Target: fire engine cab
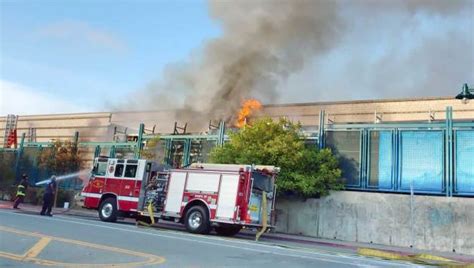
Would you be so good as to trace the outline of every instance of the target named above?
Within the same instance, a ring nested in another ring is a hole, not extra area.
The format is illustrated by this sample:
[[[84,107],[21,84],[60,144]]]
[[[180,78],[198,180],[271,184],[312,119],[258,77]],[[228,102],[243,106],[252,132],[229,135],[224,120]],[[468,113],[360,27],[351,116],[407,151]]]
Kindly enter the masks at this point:
[[[244,227],[250,227],[259,228],[265,226],[272,226],[274,215],[274,203],[276,191],[275,179],[280,169],[272,166],[235,165],[213,164],[193,164],[189,168],[177,169],[171,169],[153,162],[145,160],[117,159],[98,157],[94,160],[94,164],[90,179],[83,189],[81,194],[84,198],[84,207],[91,209],[97,209],[100,219],[104,221],[114,222],[119,217],[134,217],[138,219],[161,219],[184,223],[188,232],[204,234],[209,233],[213,227],[218,234],[225,235],[233,235],[237,233]]]

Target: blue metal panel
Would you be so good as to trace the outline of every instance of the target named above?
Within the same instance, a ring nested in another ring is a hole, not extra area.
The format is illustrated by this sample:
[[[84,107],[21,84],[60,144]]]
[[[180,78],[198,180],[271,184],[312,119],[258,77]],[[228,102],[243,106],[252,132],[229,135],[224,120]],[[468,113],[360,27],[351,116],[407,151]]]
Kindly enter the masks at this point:
[[[324,147],[324,135],[325,117],[325,111],[323,110],[321,110],[319,116],[319,121],[318,138],[318,145],[319,149],[325,148]]]
[[[217,146],[223,146],[225,141],[225,132],[226,126],[225,121],[221,121],[219,124],[218,135]]]
[[[392,170],[393,178],[393,189],[398,191],[399,187],[399,166],[400,160],[399,156],[400,152],[399,139],[400,131],[397,129],[395,129],[392,138],[393,147],[392,145],[393,153],[392,152],[393,162]]]
[[[367,162],[368,156],[368,131],[362,131],[361,134],[361,146],[360,144],[361,151],[361,155],[360,159],[361,165],[361,170],[360,174],[361,182],[361,187],[365,189],[366,187],[367,189],[368,181],[368,160]]]
[[[455,189],[456,193],[467,194],[474,194],[474,130],[457,130],[456,133],[456,139],[455,168]]]
[[[190,161],[190,157],[191,141],[190,139],[186,139],[184,143],[183,155],[182,164],[183,167],[186,167],[191,164]]]
[[[164,163],[168,165],[172,165],[172,139],[166,139],[165,150],[165,154]]]
[[[412,183],[414,190],[422,192],[439,192],[443,191],[444,169],[444,144],[443,140],[444,136],[442,131],[401,131],[399,140],[400,148],[400,154],[399,181],[401,190],[409,190]]]
[[[143,136],[145,127],[143,123],[142,122],[139,126],[139,131],[136,146],[134,154],[134,156],[136,159],[140,158],[142,147],[143,149]]]
[[[116,152],[116,148],[115,146],[111,146],[110,148],[109,155],[110,158],[115,158]]]
[[[362,185],[361,177],[362,173],[362,158],[363,154],[362,145],[363,131],[325,131],[326,136],[325,141],[328,147],[332,149],[333,152],[339,160],[339,164],[342,171],[342,176],[345,181],[346,187],[355,187],[360,188]]]
[[[95,158],[100,156],[101,152],[101,148],[98,144],[95,148],[94,157]]]
[[[378,166],[379,172],[378,189],[392,189],[392,170],[393,160],[392,155],[393,157],[392,146],[392,133],[389,131],[384,131],[380,133],[379,146],[379,161]]]
[[[369,150],[369,161],[368,186],[369,188],[386,189],[392,189],[393,185],[393,165],[394,167],[393,159],[393,131],[370,131]]]
[[[453,141],[453,132],[452,107],[448,106],[450,107],[446,107],[446,119],[445,142],[445,156],[446,154],[445,161],[446,161],[445,166],[445,172],[446,170],[445,178],[445,182],[446,196],[452,196],[453,182],[453,156],[454,152]]]

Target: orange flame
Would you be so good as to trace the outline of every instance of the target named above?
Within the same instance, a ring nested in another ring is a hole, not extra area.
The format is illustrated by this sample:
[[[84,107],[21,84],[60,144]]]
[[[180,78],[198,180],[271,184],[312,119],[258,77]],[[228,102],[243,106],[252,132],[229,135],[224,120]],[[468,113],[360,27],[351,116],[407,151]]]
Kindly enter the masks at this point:
[[[238,114],[238,118],[236,123],[236,127],[240,128],[247,124],[247,120],[250,115],[251,115],[257,110],[261,109],[262,105],[258,100],[254,99],[247,99],[249,100],[245,100],[242,104],[242,107],[239,112]]]

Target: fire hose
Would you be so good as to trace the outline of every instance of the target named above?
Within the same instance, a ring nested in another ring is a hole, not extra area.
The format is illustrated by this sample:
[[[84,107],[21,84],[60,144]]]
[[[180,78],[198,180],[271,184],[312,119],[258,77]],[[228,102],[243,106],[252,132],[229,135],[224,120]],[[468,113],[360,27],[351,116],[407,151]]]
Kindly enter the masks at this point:
[[[150,226],[155,224],[155,221],[153,212],[153,208],[152,203],[149,203],[149,205],[147,207],[150,219],[150,224],[139,220],[138,219],[137,224],[145,225],[146,226]]]
[[[258,240],[260,237],[267,229],[268,224],[267,223],[267,218],[268,214],[267,207],[267,194],[264,190],[262,193],[261,211],[262,227],[260,231],[258,232],[257,232],[255,241],[259,241]]]

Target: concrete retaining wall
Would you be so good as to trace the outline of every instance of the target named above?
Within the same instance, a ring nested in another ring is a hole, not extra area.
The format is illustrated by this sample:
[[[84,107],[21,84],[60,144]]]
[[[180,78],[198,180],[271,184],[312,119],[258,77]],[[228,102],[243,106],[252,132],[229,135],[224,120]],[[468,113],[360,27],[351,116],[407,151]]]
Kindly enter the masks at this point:
[[[458,253],[474,255],[474,198],[454,198],[427,196],[415,196],[411,206],[410,195],[342,191],[333,193],[329,196],[321,199],[312,199],[302,200],[278,198],[277,202],[276,231],[286,233],[359,242],[364,242],[405,247],[412,245],[416,248],[420,249],[450,252],[454,251]]]

